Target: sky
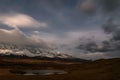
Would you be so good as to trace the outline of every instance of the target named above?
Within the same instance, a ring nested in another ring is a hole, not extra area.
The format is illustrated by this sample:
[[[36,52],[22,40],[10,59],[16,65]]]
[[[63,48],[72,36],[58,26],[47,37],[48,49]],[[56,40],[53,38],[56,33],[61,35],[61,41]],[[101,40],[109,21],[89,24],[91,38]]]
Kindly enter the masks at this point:
[[[93,36],[96,41],[102,41],[108,39],[108,36],[106,35],[101,27],[108,18],[108,15],[105,14],[100,11],[95,11],[96,7],[95,8],[96,4],[92,1],[94,0],[0,0],[0,42],[7,42],[19,44],[34,44],[38,45],[39,44],[45,47],[54,48],[58,47],[58,50],[62,50],[70,48],[78,45],[80,41],[81,38],[85,38],[85,39],[89,38],[93,38]],[[77,53],[77,57],[78,56],[82,56],[84,58],[85,55],[84,54],[80,55]],[[76,54],[73,54],[77,51],[74,52],[70,54],[76,55]],[[97,57],[99,53],[96,53],[95,56],[97,55]],[[100,55],[102,55],[103,56],[104,55],[100,53]],[[94,56],[94,55],[95,54],[91,55]]]

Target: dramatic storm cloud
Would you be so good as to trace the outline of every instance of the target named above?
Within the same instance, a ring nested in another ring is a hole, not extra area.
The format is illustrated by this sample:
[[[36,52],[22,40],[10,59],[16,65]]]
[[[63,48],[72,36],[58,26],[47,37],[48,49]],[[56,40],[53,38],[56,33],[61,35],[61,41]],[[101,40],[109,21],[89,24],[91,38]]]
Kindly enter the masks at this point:
[[[113,55],[112,53],[108,54],[109,53],[89,53],[87,54],[81,51],[81,49],[79,49],[75,48],[81,44],[85,43],[85,44],[90,42],[91,38],[94,39],[95,42],[99,43],[103,41],[107,41],[111,39],[111,35],[115,35],[114,37],[117,39],[119,32],[118,27],[114,28],[115,31],[109,34],[104,33],[104,31],[113,30],[113,26],[120,26],[118,25],[119,21],[118,22],[119,18],[117,18],[117,14],[119,17],[119,0],[0,0],[0,42],[6,42],[25,45],[38,45],[42,47],[56,49],[63,52],[74,55],[81,58],[93,59],[114,57],[120,57],[117,53]],[[108,27],[106,27],[110,25],[112,29]],[[103,26],[105,30],[102,29]],[[111,44],[115,44],[114,42]]]
[[[87,13],[94,11],[100,10],[107,13],[107,14],[112,13],[118,9],[119,7],[120,1],[118,0],[84,0],[80,5],[81,9]]]
[[[101,5],[103,10],[107,12],[111,12],[116,10],[117,9],[118,9],[120,2],[119,0],[98,0],[99,4]]]
[[[88,16],[93,17],[100,16],[101,16],[104,22],[101,25],[101,26],[103,29],[105,33],[109,35],[109,40],[105,41],[105,44],[103,41],[104,50],[103,49],[99,49],[95,50],[96,45],[97,46],[98,46],[97,43],[94,42],[95,43],[94,46],[93,45],[93,41],[92,44],[91,44],[91,42],[90,42],[86,44],[87,49],[92,50],[92,49],[96,52],[98,52],[102,50],[102,53],[93,53],[93,52],[90,54],[82,55],[87,58],[87,56],[91,56],[92,58],[92,56],[97,58],[101,57],[102,58],[109,58],[117,56],[119,57],[119,54],[120,50],[119,52],[120,45],[118,45],[120,42],[120,23],[119,25],[120,15],[119,17],[120,13],[119,11],[120,7],[120,1],[118,0],[86,0],[82,2],[82,5],[85,5],[80,7],[84,10],[81,11],[86,13],[84,14],[88,14],[86,15],[90,14],[91,10],[92,12],[96,12],[91,14],[93,15],[92,16],[90,15]],[[94,4],[94,7],[90,7],[87,9],[85,8],[89,5],[93,6]],[[93,46],[94,48],[94,50],[92,47]],[[89,49],[88,47],[89,46]],[[91,47],[90,46],[91,45]]]

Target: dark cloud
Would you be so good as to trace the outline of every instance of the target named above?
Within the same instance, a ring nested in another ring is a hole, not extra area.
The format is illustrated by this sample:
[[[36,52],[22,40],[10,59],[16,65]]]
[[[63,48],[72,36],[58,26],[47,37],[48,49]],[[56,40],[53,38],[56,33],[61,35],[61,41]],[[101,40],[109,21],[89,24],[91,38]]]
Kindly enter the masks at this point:
[[[120,2],[119,0],[84,0],[80,5],[81,10],[84,12],[88,14],[91,14],[97,11],[100,12],[100,11],[108,14],[110,13],[114,13],[118,8],[119,10]]]
[[[103,11],[108,12],[112,12],[116,10],[119,6],[120,2],[119,0],[98,0],[99,5],[101,6]]]
[[[93,0],[85,0],[80,4],[80,8],[82,12],[92,15],[90,14],[94,14],[95,10],[95,4]]]
[[[118,25],[114,23],[114,19],[113,18],[109,18],[107,21],[107,23],[106,21],[104,25],[103,23],[103,29],[105,33],[110,34],[114,32],[118,26]]]
[[[102,25],[104,32],[111,35],[111,40],[116,41],[120,41],[120,24],[116,22],[119,22],[119,19],[116,19],[116,17],[112,17],[114,16],[111,17],[105,22],[106,23]]]
[[[119,17],[119,13],[120,1],[118,0],[84,0],[82,4],[82,8],[83,10],[81,11],[88,13],[86,14],[90,14],[90,12],[94,12],[93,11],[97,13],[98,17],[100,15],[102,15],[102,17],[104,16],[103,20],[106,21],[101,24],[103,29],[105,33],[109,34],[109,38],[108,43],[109,46],[104,46],[107,44],[100,42],[102,44],[98,44],[97,42],[93,42],[98,45],[97,46],[92,44],[93,45],[85,44],[81,45],[78,47],[76,48],[85,49],[83,50],[88,51],[88,53],[84,55],[82,55],[83,57],[90,58],[90,56],[95,58],[95,57],[98,58],[96,57],[101,58],[107,58],[120,57],[119,52],[120,52],[119,48],[120,49],[120,24],[116,22],[119,22],[120,18]],[[94,7],[90,7],[92,6],[94,5]],[[97,14],[93,14],[94,16]],[[93,51],[95,52],[91,52],[91,50]],[[90,43],[90,41],[87,42]],[[99,49],[100,48],[102,49]],[[101,52],[102,51],[104,52]]]
[[[81,9],[88,10],[86,12],[88,13],[93,10],[98,11],[100,13],[105,12],[101,15],[105,16],[107,14],[106,18],[108,18],[104,23],[102,26],[105,32],[109,34],[112,34],[112,39],[114,40],[118,40],[120,36],[119,37],[120,30],[119,26],[120,26],[117,22],[116,24],[115,22],[120,20],[120,19],[116,19],[119,18],[119,14],[120,0],[86,0],[84,1],[83,2],[81,6],[84,7]],[[90,6],[93,6],[94,5],[96,6],[92,7]],[[94,4],[98,4],[96,5]],[[95,7],[97,8],[94,8]]]
[[[61,0],[0,0],[0,14],[3,14],[1,15],[0,16],[0,25],[2,26],[0,30],[0,41],[3,42],[3,41],[12,43],[21,44],[27,44],[38,45],[42,47],[50,47],[50,48],[57,45],[61,47],[61,45],[64,44],[65,46],[63,46],[62,45],[62,49],[66,46],[68,48],[69,47],[76,46],[78,40],[83,36],[87,37],[91,37],[93,35],[97,36],[97,41],[103,39],[101,40],[105,39],[104,35],[105,35],[103,32],[99,33],[96,29],[98,30],[98,29],[100,21],[99,19],[97,23],[97,19],[100,18],[104,18],[100,16],[99,16],[92,18],[92,19],[85,15],[84,16],[79,13],[77,4],[80,3],[79,6],[79,10],[80,10],[85,13],[82,14],[84,14],[86,13],[94,16],[97,11],[98,14],[101,10],[99,9],[102,9],[102,12],[106,12],[110,14],[113,10],[113,12],[118,9],[118,5],[115,3],[111,2],[109,3],[110,5],[107,5],[107,2],[111,0],[108,0]],[[99,53],[93,54],[92,53],[87,56],[90,58],[101,57],[105,55],[103,53]],[[113,23],[109,22],[105,24],[105,26],[109,23],[108,27],[109,26]],[[47,26],[46,25],[46,23],[48,27],[43,29],[41,29],[43,27]],[[81,57],[85,56],[83,52],[81,56]],[[11,13],[16,13],[12,15],[10,15],[8,14]],[[112,9],[110,8],[112,3],[113,4]],[[91,30],[96,32],[90,32]],[[76,51],[73,51],[73,55],[75,52]],[[76,8],[76,4],[77,6],[77,11]],[[91,28],[91,27],[95,29],[91,29]],[[42,27],[40,29],[39,28],[39,27]],[[101,31],[100,28],[99,31]],[[116,35],[115,32],[114,35]],[[78,53],[77,57],[79,55]],[[3,15],[6,14],[8,15]],[[54,46],[53,44],[54,42]]]

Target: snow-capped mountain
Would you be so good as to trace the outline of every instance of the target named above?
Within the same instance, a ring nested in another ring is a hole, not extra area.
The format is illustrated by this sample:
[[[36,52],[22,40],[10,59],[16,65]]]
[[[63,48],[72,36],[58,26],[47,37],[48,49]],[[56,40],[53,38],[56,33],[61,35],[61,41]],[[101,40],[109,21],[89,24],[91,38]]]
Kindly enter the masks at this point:
[[[6,55],[7,56],[11,55],[20,56],[35,57],[41,57],[56,58],[74,58],[72,56],[58,51],[50,49],[47,49],[41,48],[37,46],[38,47],[32,46],[30,46],[26,45],[28,46],[23,45],[25,46],[21,45],[9,44],[4,43],[0,43],[0,55]]]

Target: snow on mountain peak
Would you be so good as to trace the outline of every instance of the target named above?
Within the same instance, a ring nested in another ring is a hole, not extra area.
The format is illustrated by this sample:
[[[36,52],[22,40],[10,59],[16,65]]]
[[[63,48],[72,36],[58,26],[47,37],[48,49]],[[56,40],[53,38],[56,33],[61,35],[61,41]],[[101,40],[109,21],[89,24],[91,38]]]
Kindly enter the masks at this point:
[[[72,56],[64,53],[62,52],[57,51],[48,49],[43,49],[38,47],[34,47],[22,46],[15,45],[5,44],[0,44],[0,54],[3,55],[14,55],[21,56],[36,57],[40,57],[38,56],[42,57],[55,58],[72,58]]]

